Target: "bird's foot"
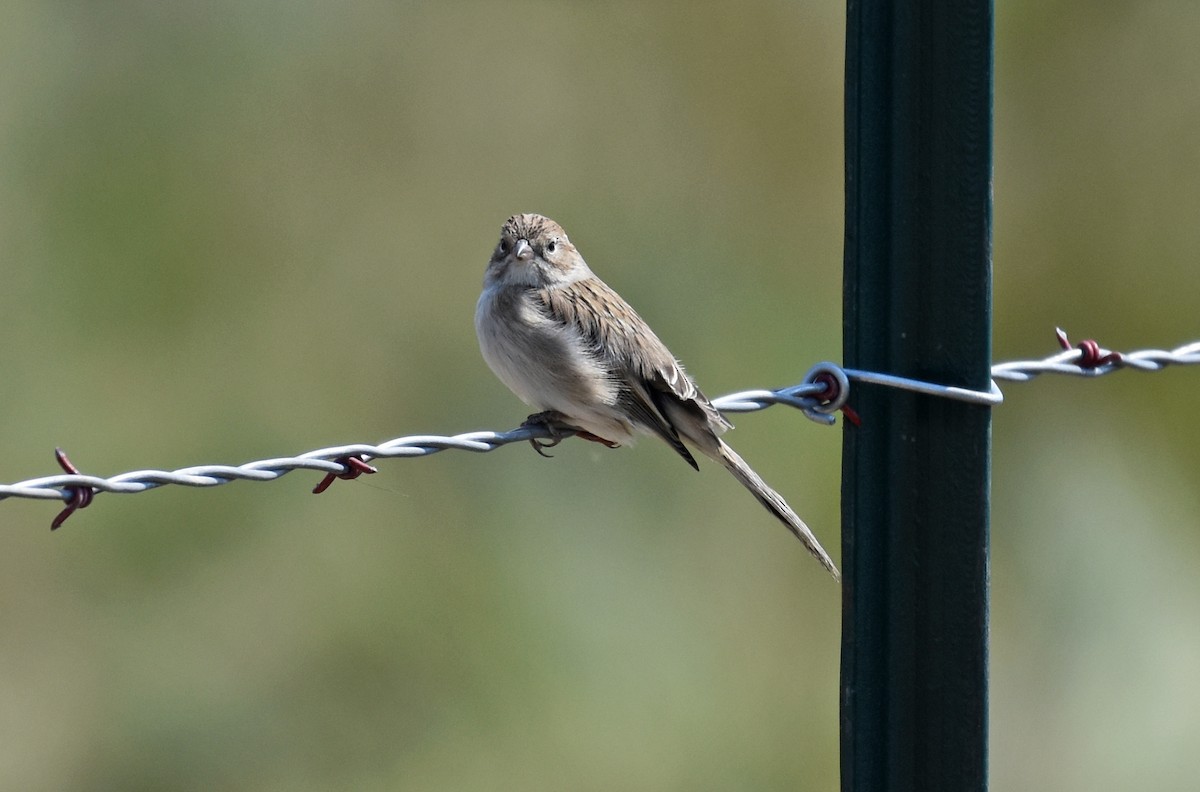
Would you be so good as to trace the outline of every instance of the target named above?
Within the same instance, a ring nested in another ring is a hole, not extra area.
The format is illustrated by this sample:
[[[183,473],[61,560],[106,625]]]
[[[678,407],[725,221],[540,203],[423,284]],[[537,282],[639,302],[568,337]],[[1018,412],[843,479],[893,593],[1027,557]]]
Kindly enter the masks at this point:
[[[566,423],[566,418],[561,412],[550,410],[531,415],[521,424],[521,428],[538,428],[545,429],[552,437],[548,440],[541,438],[530,438],[529,443],[539,455],[548,458],[553,458],[543,450],[557,445],[565,438],[576,434],[578,430]]]
[[[530,438],[529,442],[536,452],[543,457],[551,458],[551,455],[545,453],[545,449],[555,447],[565,438],[572,436],[577,436],[585,440],[602,444],[609,448],[618,448],[619,444],[596,435],[590,432],[576,428],[569,423],[566,416],[560,412],[551,410],[531,415],[520,426],[527,428],[538,428],[545,429],[552,437],[548,440],[541,438]]]

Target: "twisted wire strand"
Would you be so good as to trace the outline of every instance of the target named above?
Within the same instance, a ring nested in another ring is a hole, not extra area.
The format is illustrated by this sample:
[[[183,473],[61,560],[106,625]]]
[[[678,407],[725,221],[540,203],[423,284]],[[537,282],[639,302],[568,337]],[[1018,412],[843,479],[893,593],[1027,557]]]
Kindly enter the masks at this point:
[[[213,487],[236,481],[272,481],[294,470],[308,470],[345,478],[356,476],[355,467],[374,472],[362,463],[373,459],[423,457],[449,449],[485,453],[510,443],[558,439],[550,428],[537,425],[523,425],[507,432],[477,431],[450,436],[418,435],[395,438],[376,445],[360,443],[319,449],[292,456],[253,461],[238,465],[199,465],[171,471],[141,470],[105,477],[77,473],[60,454],[60,463],[73,472],[37,478],[0,486],[0,500],[13,497],[65,501],[71,504],[54,525],[58,524],[76,508],[87,506],[93,493],[138,493],[169,484],[196,487]],[[756,411],[778,404],[800,409],[810,420],[831,425],[839,408],[848,410],[849,381],[854,380],[987,405],[999,404],[1003,397],[994,381],[987,393],[841,367],[831,363],[816,364],[801,384],[775,390],[746,390],[712,400],[721,412],[739,413]],[[1172,365],[1200,364],[1200,340],[1169,351],[1153,349],[1117,354],[1090,341],[1040,360],[1006,362],[991,367],[994,379],[1025,382],[1045,373],[1097,377],[1122,369],[1158,371]],[[1066,345],[1066,335],[1059,330],[1060,343]]]
[[[544,426],[523,426],[505,432],[477,431],[450,436],[420,435],[400,437],[374,445],[361,443],[323,448],[292,456],[253,461],[238,465],[201,465],[172,470],[137,470],[108,477],[71,473],[42,477],[0,486],[0,500],[12,497],[51,500],[69,500],[78,488],[100,493],[138,493],[169,484],[194,487],[213,487],[239,480],[256,481],[275,480],[292,471],[302,469],[337,475],[348,473],[344,459],[357,457],[365,461],[372,459],[422,457],[452,449],[482,453],[516,442],[555,439],[552,429]],[[719,410],[730,412],[748,412],[764,409],[775,404],[784,404],[808,411],[825,409],[814,396],[824,391],[825,385],[801,384],[777,390],[754,390],[739,392],[713,401]],[[815,411],[811,417],[822,422],[832,422],[833,417]]]
[[[1080,365],[1090,355],[1087,351],[1077,348],[1067,350],[1042,360],[1006,362],[993,366],[991,372],[994,379],[1019,382],[1028,381],[1042,374],[1049,373],[1073,375],[1085,377],[1099,377],[1126,368],[1144,371],[1158,371],[1171,365],[1200,364],[1200,341],[1194,341],[1170,350],[1149,349],[1126,353],[1117,353],[1101,348],[1096,350],[1100,358],[1111,358],[1106,362],[1093,366]]]

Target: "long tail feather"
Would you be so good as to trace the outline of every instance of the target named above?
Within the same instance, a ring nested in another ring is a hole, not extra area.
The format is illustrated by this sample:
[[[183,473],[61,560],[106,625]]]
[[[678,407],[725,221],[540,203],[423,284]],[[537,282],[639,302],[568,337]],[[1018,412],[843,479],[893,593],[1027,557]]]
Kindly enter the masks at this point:
[[[761,504],[786,526],[802,543],[809,552],[840,582],[841,578],[838,569],[806,524],[799,518],[782,497],[775,491],[724,441],[718,439],[718,459],[734,476],[747,489],[756,497]]]

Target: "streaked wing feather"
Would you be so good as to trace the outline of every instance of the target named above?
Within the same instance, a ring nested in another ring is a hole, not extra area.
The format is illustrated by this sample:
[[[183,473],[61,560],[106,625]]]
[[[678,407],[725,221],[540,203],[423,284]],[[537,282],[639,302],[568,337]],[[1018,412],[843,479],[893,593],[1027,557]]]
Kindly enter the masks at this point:
[[[662,439],[695,469],[699,471],[699,466],[694,457],[683,443],[676,429],[668,422],[659,405],[648,402],[644,397],[645,390],[640,389],[622,388],[617,402],[641,425],[651,430]]]
[[[545,307],[547,315],[565,324],[573,325],[585,340],[591,352],[619,385],[618,401],[637,422],[663,439],[694,467],[699,467],[681,440],[679,431],[669,418],[671,411],[664,402],[669,399],[688,412],[701,414],[716,435],[730,426],[695,385],[670,352],[644,321],[615,291],[594,277],[536,291],[537,298]]]

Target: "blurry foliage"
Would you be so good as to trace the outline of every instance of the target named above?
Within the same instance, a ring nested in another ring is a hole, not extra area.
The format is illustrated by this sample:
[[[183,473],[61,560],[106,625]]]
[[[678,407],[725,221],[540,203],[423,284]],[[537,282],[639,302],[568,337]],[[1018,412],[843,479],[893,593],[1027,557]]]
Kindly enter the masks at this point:
[[[840,358],[843,8],[837,4],[500,4],[11,3],[0,26],[0,481],[49,472],[55,443],[94,473],[252,459],[348,440],[514,426],[526,413],[479,360],[471,320],[484,262],[506,215],[535,210],[560,219],[596,270],[632,300],[710,392],[793,383],[814,360]],[[103,498],[51,538],[52,504],[9,501],[0,506],[0,787],[18,789],[792,789],[836,786],[839,591],[788,535],[717,469],[694,473],[649,440],[631,451],[564,443],[551,463],[522,448],[384,463],[378,476],[310,498],[311,478]],[[1197,371],[1010,385],[995,422],[991,765],[995,789],[1189,789],[1200,765],[1200,625]],[[997,360],[1051,352],[1055,323],[1114,347],[1168,346],[1200,336],[1195,254],[1200,247],[1198,8],[1183,4],[1011,3],[998,7],[995,210]],[[837,550],[838,436],[779,409],[739,419],[733,442]]]

